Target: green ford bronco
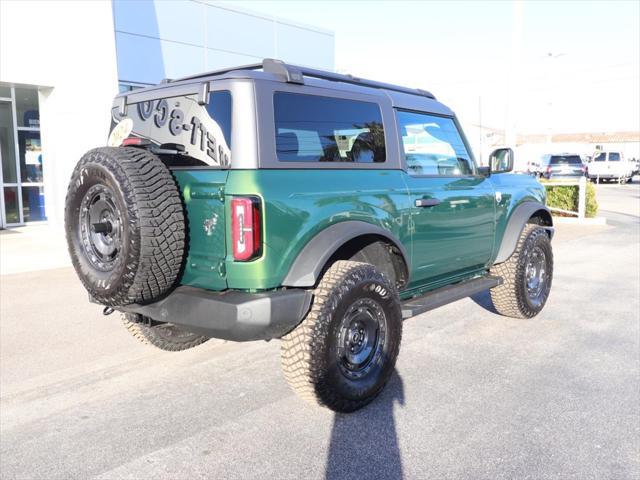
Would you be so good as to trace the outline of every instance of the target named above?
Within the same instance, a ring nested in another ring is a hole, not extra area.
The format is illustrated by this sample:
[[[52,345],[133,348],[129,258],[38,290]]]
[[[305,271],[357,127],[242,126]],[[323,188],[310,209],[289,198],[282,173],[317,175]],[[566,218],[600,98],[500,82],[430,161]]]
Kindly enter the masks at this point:
[[[552,281],[552,218],[545,204],[545,189],[531,176],[510,174],[514,153],[507,148],[494,151],[488,167],[478,167],[454,113],[428,92],[267,60],[257,64],[162,82],[158,86],[122,93],[114,101],[109,145],[86,152],[73,171],[66,201],[65,223],[70,255],[78,275],[93,302],[103,305],[105,314],[120,310],[125,325],[136,338],[165,350],[184,350],[213,338],[241,341],[280,339],[282,367],[288,383],[302,397],[340,412],[354,411],[370,402],[382,389],[392,373],[399,350],[403,319],[488,290],[497,313],[518,318],[533,318],[546,304]]]

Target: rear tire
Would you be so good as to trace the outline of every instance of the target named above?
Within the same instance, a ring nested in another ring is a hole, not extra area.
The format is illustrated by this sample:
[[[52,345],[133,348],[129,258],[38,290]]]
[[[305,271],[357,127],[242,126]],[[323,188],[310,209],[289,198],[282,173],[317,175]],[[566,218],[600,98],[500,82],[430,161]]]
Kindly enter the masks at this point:
[[[138,148],[107,147],[93,149],[84,155],[74,170],[66,197],[65,226],[70,257],[77,274],[90,295],[99,303],[110,306],[119,306],[134,303],[150,303],[164,296],[178,280],[185,254],[185,219],[180,193],[172,174],[159,158],[147,151]]]
[[[281,355],[283,373],[292,389],[304,399],[339,412],[351,412],[363,407],[373,400],[384,387],[393,372],[400,345],[402,330],[402,318],[398,294],[396,289],[387,277],[370,264],[348,261],[338,261],[327,270],[314,292],[313,306],[307,316],[294,330],[282,338]]]
[[[151,345],[162,350],[169,351],[183,351],[194,347],[206,342],[209,338],[182,329],[174,325],[169,323],[152,326],[138,322],[138,314],[122,314],[122,320],[124,325],[131,334],[142,343]]]
[[[544,307],[549,296],[553,275],[553,254],[549,236],[544,229],[534,224],[526,224],[521,234],[514,252],[507,261],[493,266],[490,270],[491,275],[503,278],[502,284],[490,290],[491,299],[497,312],[503,315],[515,318],[531,318],[537,315]]]

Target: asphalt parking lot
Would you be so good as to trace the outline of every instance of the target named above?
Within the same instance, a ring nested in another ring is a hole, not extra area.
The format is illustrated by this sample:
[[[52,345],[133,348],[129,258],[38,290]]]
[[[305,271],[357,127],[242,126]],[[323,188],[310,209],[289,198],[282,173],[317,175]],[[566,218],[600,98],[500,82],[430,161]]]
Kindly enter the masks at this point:
[[[304,404],[288,388],[279,372],[279,342],[237,344],[212,341],[184,353],[166,353],[138,343],[120,324],[116,314],[105,318],[88,301],[70,266],[0,276],[0,428],[0,472],[3,479],[129,478],[133,479],[312,478],[358,479],[425,478],[524,478],[627,479],[640,478],[640,181],[629,185],[598,185],[601,214],[609,220],[606,227],[559,226],[554,244],[555,276],[549,304],[540,316],[529,321],[502,318],[489,311],[485,295],[463,300],[406,322],[396,374],[383,394],[372,405],[352,415],[339,415]],[[1,233],[2,242],[19,233]]]

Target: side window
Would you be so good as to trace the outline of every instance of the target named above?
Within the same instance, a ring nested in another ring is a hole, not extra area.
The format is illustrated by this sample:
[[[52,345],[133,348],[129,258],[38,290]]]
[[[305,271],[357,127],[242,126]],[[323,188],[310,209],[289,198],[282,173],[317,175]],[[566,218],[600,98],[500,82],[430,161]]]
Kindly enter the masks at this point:
[[[385,162],[386,158],[383,123],[379,106],[374,103],[312,95],[278,92],[274,93],[274,115],[276,135],[276,149],[278,160],[288,162],[335,162],[378,163]]]
[[[602,152],[601,151],[593,160],[594,162],[598,162],[605,161],[606,159],[606,153]]]
[[[609,155],[609,161],[620,161],[620,154],[617,152],[610,152]]]
[[[397,111],[397,117],[400,130],[409,174],[414,175],[436,175],[447,176],[470,175],[474,174],[474,165],[455,123],[452,118],[442,117],[406,111]]]

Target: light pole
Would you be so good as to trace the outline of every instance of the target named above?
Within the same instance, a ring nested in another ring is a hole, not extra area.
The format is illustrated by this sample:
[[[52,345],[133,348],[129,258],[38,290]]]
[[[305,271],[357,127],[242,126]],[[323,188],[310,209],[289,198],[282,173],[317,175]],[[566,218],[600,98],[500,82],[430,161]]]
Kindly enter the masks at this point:
[[[566,53],[558,53],[556,54],[549,52],[543,57],[548,60],[546,65],[547,75],[548,101],[547,99],[547,128],[546,143],[550,148],[552,141],[553,129],[552,125],[553,119],[553,103],[554,99],[552,83],[553,73],[552,65],[556,63],[551,61],[566,55]]]
[[[518,94],[521,87],[521,71],[520,73],[523,35],[524,9],[524,0],[514,0],[513,4],[512,23],[512,30],[510,68],[508,78],[506,107],[505,118],[505,144],[509,147],[514,147],[516,143],[517,113],[520,107]]]

